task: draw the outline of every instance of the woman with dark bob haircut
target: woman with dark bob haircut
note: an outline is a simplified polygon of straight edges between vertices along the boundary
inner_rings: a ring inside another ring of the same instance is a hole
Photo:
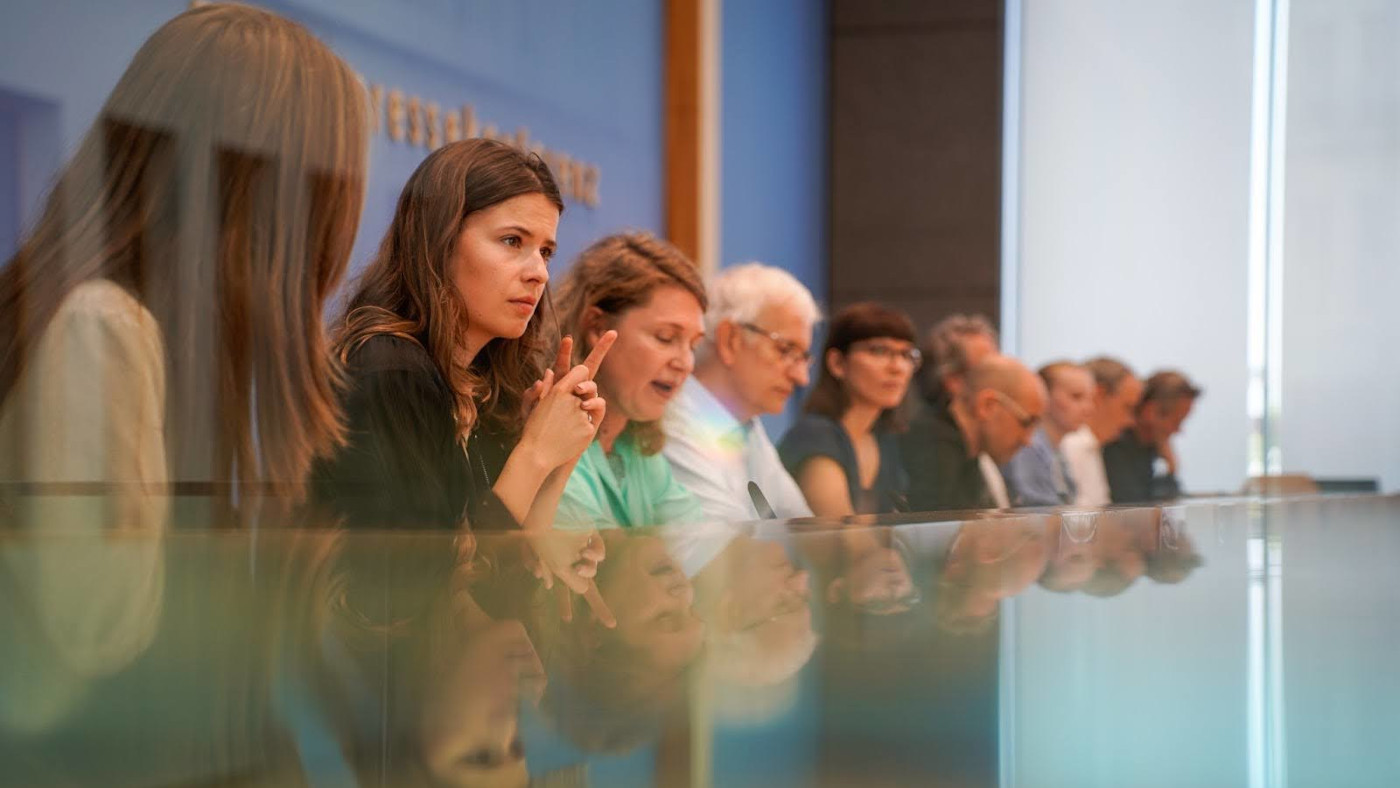
[[[921,363],[914,326],[904,313],[873,303],[861,303],[845,308],[831,320],[818,379],[804,406],[805,415],[794,424],[779,446],[780,455],[818,517],[902,511],[909,481],[901,461],[896,437],[905,427],[899,411],[912,378]]]

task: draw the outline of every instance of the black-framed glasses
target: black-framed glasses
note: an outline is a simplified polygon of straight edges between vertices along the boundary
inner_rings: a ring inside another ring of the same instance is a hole
[[[856,343],[853,348],[867,353],[881,361],[888,361],[896,359],[902,360],[910,364],[917,371],[922,365],[923,358],[921,351],[913,347],[898,347],[877,341]]]
[[[1003,392],[992,389],[993,396],[1005,407],[1006,407],[1024,430],[1029,430],[1035,427],[1039,421],[1039,417],[1028,414],[1022,406],[1011,397]]]
[[[811,362],[812,356],[810,352],[791,340],[786,339],[776,332],[772,332],[750,323],[743,322],[738,324],[740,328],[754,333],[771,341],[783,362],[787,364],[795,364],[800,363],[805,366]]]

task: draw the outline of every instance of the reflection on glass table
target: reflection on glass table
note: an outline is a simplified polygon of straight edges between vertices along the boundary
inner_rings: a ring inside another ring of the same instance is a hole
[[[39,528],[0,531],[0,784],[13,785],[311,784],[316,785],[1205,785],[1388,785],[1400,762],[1384,739],[1400,723],[1400,681],[1389,667],[1400,644],[1393,562],[1400,549],[1400,497],[1313,497],[1197,500],[1166,507],[1044,510],[924,520],[915,515],[603,531],[593,597],[542,581],[536,556],[547,547],[514,533],[366,532],[334,528],[174,531],[108,535]]]

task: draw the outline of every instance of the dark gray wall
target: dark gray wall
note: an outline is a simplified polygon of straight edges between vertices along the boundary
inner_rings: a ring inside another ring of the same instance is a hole
[[[1000,0],[832,0],[831,57],[831,133],[830,300],[833,310],[860,300],[875,299],[906,310],[922,329],[951,312],[982,312],[995,322],[999,319],[1003,6]]]

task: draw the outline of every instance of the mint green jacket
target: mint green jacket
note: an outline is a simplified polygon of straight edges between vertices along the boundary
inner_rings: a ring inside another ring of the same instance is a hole
[[[584,453],[568,481],[556,515],[556,524],[560,527],[628,527],[693,523],[704,519],[699,501],[674,478],[670,464],[661,453],[644,457],[629,434],[624,434],[615,442],[612,462],[598,441],[594,441]],[[622,477],[618,478],[613,469],[613,461],[621,465]]]

